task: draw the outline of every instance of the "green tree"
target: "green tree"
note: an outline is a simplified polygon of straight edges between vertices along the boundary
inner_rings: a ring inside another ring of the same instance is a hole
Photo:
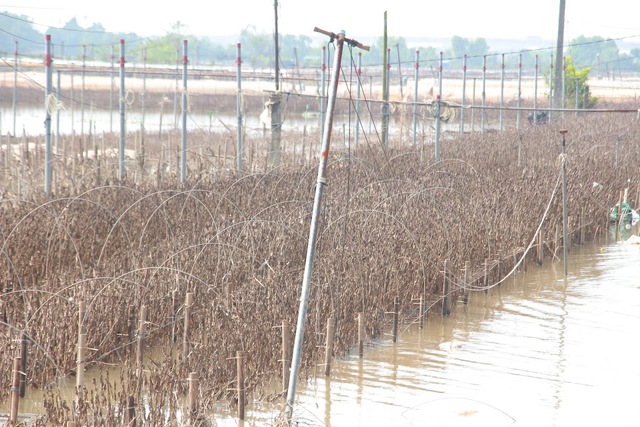
[[[565,87],[567,105],[573,105],[578,109],[587,109],[592,108],[598,103],[598,98],[591,95],[588,83],[589,74],[591,70],[590,67],[577,68],[571,56],[565,58]],[[550,76],[547,72],[546,80],[548,86]]]

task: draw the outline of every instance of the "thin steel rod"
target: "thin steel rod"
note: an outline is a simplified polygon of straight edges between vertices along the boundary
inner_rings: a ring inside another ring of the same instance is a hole
[[[45,148],[46,152],[45,169],[45,195],[49,195],[51,191],[51,161],[52,157],[51,150],[51,111],[53,103],[51,99],[52,95],[52,63],[51,40],[51,36],[47,33],[46,38],[45,69],[46,67],[46,92],[45,96],[46,100],[45,137]]]
[[[126,117],[125,112],[126,108],[125,93],[125,50],[124,39],[120,39],[120,46],[120,98],[119,102],[120,108],[120,134],[119,157],[119,171],[118,176],[119,180],[124,180],[126,176],[125,161],[125,148],[126,126]]]
[[[180,180],[181,182],[185,182],[186,178],[187,163],[186,159],[187,149],[187,113],[188,109],[187,88],[187,66],[188,62],[187,49],[187,40],[183,40],[183,56],[182,60],[183,64],[183,81],[182,104],[182,120],[181,157]]]

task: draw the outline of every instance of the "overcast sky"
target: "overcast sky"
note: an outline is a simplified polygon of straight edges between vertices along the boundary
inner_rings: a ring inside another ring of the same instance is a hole
[[[448,39],[455,35],[470,38],[486,38],[519,39],[533,36],[552,41],[557,36],[559,0],[450,0],[432,1],[400,0],[347,0],[340,1],[278,0],[279,33],[315,36],[313,29],[317,27],[334,32],[345,30],[347,37],[369,44],[382,35],[385,10],[387,14],[388,35],[399,37],[440,37]],[[178,1],[114,0],[0,0],[0,10],[31,17],[39,30],[43,32],[49,27],[61,27],[74,16],[83,27],[99,22],[110,32],[134,32],[143,36],[164,35],[177,20],[185,26],[185,33],[200,36],[236,36],[249,25],[255,26],[258,32],[272,33],[274,29],[274,0],[233,0],[229,1],[183,0]],[[635,40],[640,40],[640,0],[566,0],[565,41],[581,35],[614,38],[638,36]]]

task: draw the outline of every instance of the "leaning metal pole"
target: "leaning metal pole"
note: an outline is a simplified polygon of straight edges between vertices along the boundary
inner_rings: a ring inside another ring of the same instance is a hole
[[[310,294],[318,227],[323,193],[327,182],[325,174],[328,158],[336,99],[337,88],[339,81],[343,48],[345,40],[350,44],[355,45],[366,50],[370,49],[346,38],[344,32],[336,34],[322,30],[315,27],[314,31],[324,34],[336,41],[336,46],[327,109],[327,115],[324,124],[320,162],[319,164],[312,217],[309,234],[308,245],[300,301],[296,331],[287,394],[287,417],[291,419],[295,397],[298,374],[302,352],[308,303]]]

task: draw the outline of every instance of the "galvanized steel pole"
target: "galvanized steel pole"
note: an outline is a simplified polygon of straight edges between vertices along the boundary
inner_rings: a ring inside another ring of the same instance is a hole
[[[17,77],[19,69],[18,48],[18,41],[15,41],[14,64],[14,76],[13,99],[12,103],[13,119],[13,130],[12,135],[16,138],[16,116],[17,94]]]
[[[242,175],[243,146],[243,127],[242,104],[241,74],[241,67],[242,63],[241,52],[241,43],[237,42],[237,56],[236,60],[237,70],[237,119],[238,127],[237,131],[236,164],[237,172],[238,176]]]
[[[182,59],[183,65],[183,71],[182,75],[183,79],[182,104],[182,127],[181,160],[180,181],[185,183],[186,177],[187,163],[186,159],[187,149],[187,113],[188,109],[187,86],[187,66],[188,62],[187,49],[187,40],[183,40],[183,55]]]
[[[46,111],[45,126],[45,195],[49,196],[51,189],[51,110],[53,103],[52,98],[52,65],[51,42],[51,36],[47,33],[46,38],[45,69],[46,73],[46,89],[45,96],[46,100],[45,107]]]
[[[522,84],[522,54],[519,54],[518,71],[518,87],[517,108],[518,106],[517,113],[517,129],[520,129],[521,117],[521,110],[522,94],[521,90]]]
[[[533,115],[533,122],[536,123],[537,119],[537,109],[538,87],[538,70],[539,68],[538,55],[535,55],[535,59],[534,80],[534,95],[533,104],[534,102],[533,110],[534,108]]]
[[[439,61],[438,74],[439,87],[436,102],[435,125],[435,160],[436,162],[440,161],[440,144],[441,122],[441,108],[442,86],[443,62],[443,52],[441,51],[439,55],[440,57]]]
[[[55,149],[56,153],[59,154],[60,144],[60,108],[56,108],[56,120],[55,143]],[[56,95],[57,99],[59,100],[61,96],[61,74],[60,70],[57,70],[57,74]]]
[[[414,94],[413,117],[413,138],[412,143],[415,148],[417,141],[417,132],[418,110],[418,97],[419,75],[419,50],[416,50],[415,55],[415,61]]]
[[[361,127],[360,112],[360,103],[362,87],[361,76],[362,56],[361,52],[358,52],[358,60],[356,73],[357,83],[357,88],[355,106],[356,119],[355,136],[355,146],[357,147],[359,143],[359,132]]]
[[[461,131],[459,132],[464,135],[464,130],[465,110],[466,94],[467,60],[467,56],[468,55],[464,54],[463,59],[463,64],[462,87],[462,94],[461,98],[462,104],[460,120],[461,125],[460,126]]]
[[[569,244],[568,239],[568,230],[567,196],[566,181],[566,160],[567,162],[566,151],[565,136],[568,130],[564,129],[561,129],[560,132],[562,136],[562,180],[563,224],[563,249],[564,271],[564,277],[567,278],[568,274],[568,248]]]
[[[324,128],[320,161],[317,178],[314,203],[310,228],[300,304],[298,319],[291,366],[287,399],[287,403],[291,408],[294,403],[300,359],[301,359],[308,302],[311,288],[311,282],[315,257],[315,250],[322,198],[326,183],[325,170],[328,159],[336,98],[337,86],[339,81],[340,67],[345,35],[341,32],[337,37],[337,42],[327,109],[327,118],[324,124]]]
[[[502,54],[501,71],[501,79],[500,102],[500,130],[503,131],[504,129],[504,95],[505,73],[505,66],[504,53]]]
[[[337,88],[339,81],[343,49],[345,41],[367,50],[369,48],[354,41],[346,39],[344,32],[336,34],[315,28],[314,31],[327,35],[336,41],[336,46],[328,101],[327,118],[324,124],[321,153],[316,185],[314,203],[310,228],[307,251],[296,331],[287,394],[287,407],[288,417],[291,418],[295,396],[305,330],[307,310],[311,288],[311,283],[315,258],[315,253],[323,194],[327,181],[325,174],[328,160],[336,99]]]
[[[119,157],[119,168],[118,177],[120,181],[124,180],[126,176],[125,159],[125,148],[126,126],[126,117],[125,112],[126,108],[125,93],[125,50],[124,39],[120,39],[120,87],[119,91],[120,95],[119,106],[120,104],[120,134]]]
[[[485,128],[485,123],[486,91],[486,55],[483,56],[482,77],[482,89],[481,100],[482,104],[481,115],[481,132],[484,132]]]

